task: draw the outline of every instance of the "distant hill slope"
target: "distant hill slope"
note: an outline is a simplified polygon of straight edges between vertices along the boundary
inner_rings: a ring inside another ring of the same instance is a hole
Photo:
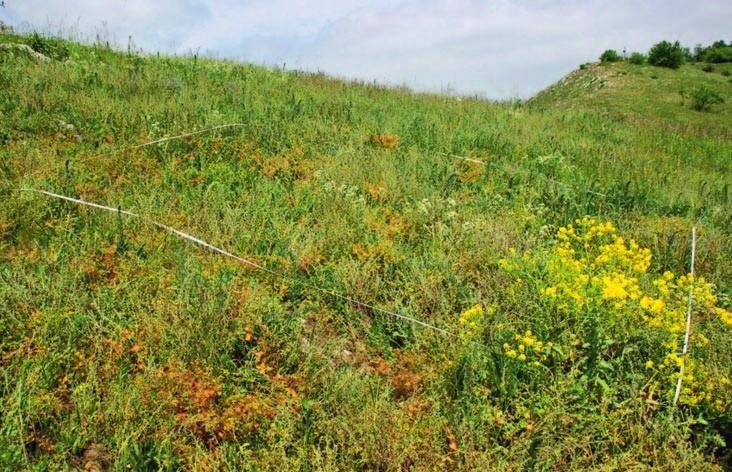
[[[555,84],[542,91],[528,101],[532,106],[562,109],[600,109],[645,121],[650,120],[692,131],[707,132],[711,130],[723,134],[732,132],[732,64],[707,64],[697,63],[684,65],[677,70],[646,65],[636,65],[624,62],[605,64],[589,64],[572,72]],[[691,109],[689,95],[696,87],[708,86],[728,98],[724,104],[714,106],[710,112],[700,112]],[[704,66],[713,68],[709,73],[703,70]]]

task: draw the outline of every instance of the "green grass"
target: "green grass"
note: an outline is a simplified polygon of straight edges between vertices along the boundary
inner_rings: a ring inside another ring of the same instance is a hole
[[[673,410],[666,399],[646,402],[646,378],[634,368],[644,362],[642,342],[622,365],[614,347],[605,345],[599,355],[616,369],[603,378],[609,389],[591,389],[582,363],[569,359],[538,376],[512,369],[494,344],[505,326],[569,339],[573,326],[552,331],[553,310],[498,263],[512,252],[545,252],[558,228],[586,214],[612,221],[622,234],[653,250],[652,273],[688,271],[690,226],[699,224],[698,272],[716,285],[720,305],[728,308],[732,294],[732,171],[732,83],[719,70],[708,74],[692,64],[677,71],[625,64],[591,67],[522,105],[423,94],[310,74],[190,57],[130,56],[99,47],[57,43],[69,51],[46,64],[0,52],[0,462],[5,469],[72,469],[97,462],[114,470],[239,469],[365,470],[612,469],[718,470],[729,465],[730,411],[711,413],[686,406]],[[174,226],[294,278],[273,279],[191,245],[141,222],[17,191],[21,187],[44,189],[134,211]],[[457,331],[459,315],[472,305],[497,306],[495,321],[473,345],[353,306],[304,287],[300,280]],[[728,327],[713,325],[705,359],[710,372],[732,376]],[[702,85],[717,89],[727,100],[708,112],[693,111],[678,92]],[[131,151],[130,145],[224,123],[242,123],[238,127]],[[373,143],[373,134],[396,135],[399,145],[391,149]],[[470,156],[491,163],[486,168],[444,155]],[[0,35],[0,42],[29,42],[29,37]]]

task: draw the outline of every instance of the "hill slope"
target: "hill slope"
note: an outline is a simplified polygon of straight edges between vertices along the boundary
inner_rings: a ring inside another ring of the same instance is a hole
[[[605,109],[632,119],[643,121],[653,120],[655,126],[669,126],[676,129],[700,133],[711,132],[728,137],[731,130],[732,116],[732,104],[729,99],[723,104],[715,106],[710,113],[701,113],[692,109],[690,95],[695,88],[707,86],[730,98],[732,92],[732,64],[708,64],[696,63],[685,65],[677,70],[646,65],[636,65],[625,62],[605,64],[589,64],[574,71],[557,83],[536,95],[529,102],[536,106],[547,107]],[[705,73],[704,66],[712,69]]]
[[[0,313],[1,395],[0,462],[7,468],[110,467],[114,469],[326,469],[393,470],[531,468],[575,469],[640,467],[714,469],[728,461],[730,352],[728,316],[732,269],[730,88],[723,80],[689,67],[676,72],[619,65],[604,70],[594,66],[520,106],[420,94],[302,73],[201,59],[125,55],[100,47],[45,41],[48,63],[17,52],[0,51]],[[691,224],[699,225],[697,270],[716,286],[697,285],[692,362],[677,415],[670,415],[687,282],[677,277],[687,272]],[[21,187],[43,189],[136,212],[186,231],[288,277],[272,277],[207,252],[142,222],[16,190]],[[695,112],[673,101],[675,84],[690,88],[711,81],[729,100],[709,113]],[[313,285],[449,330],[453,337],[312,290]],[[237,125],[141,148],[134,145],[223,124]],[[580,86],[589,74],[605,74],[606,87],[587,93]],[[647,265],[645,252],[627,242],[631,237],[654,254]],[[1,35],[0,42],[30,42],[28,37]],[[567,253],[562,243],[588,242]]]

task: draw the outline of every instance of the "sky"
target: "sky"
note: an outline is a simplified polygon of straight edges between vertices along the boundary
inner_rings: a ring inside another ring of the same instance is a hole
[[[443,92],[497,99],[527,98],[586,62],[595,60],[606,49],[646,52],[652,44],[664,39],[679,40],[685,45],[706,44],[719,39],[732,40],[732,0],[499,0],[493,1],[459,0],[444,1],[430,0],[336,0],[5,0],[5,7],[0,9],[0,20],[20,30],[35,30],[92,41],[98,36],[112,41],[116,46],[126,50],[130,34],[134,45],[143,51],[182,54],[195,52],[234,60],[311,71],[321,71],[333,76],[406,86],[419,91]]]

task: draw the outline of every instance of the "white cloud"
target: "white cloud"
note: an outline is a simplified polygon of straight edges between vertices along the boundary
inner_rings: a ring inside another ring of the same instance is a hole
[[[439,90],[449,85],[461,93],[479,93],[491,97],[526,96],[548,85],[584,61],[594,60],[606,48],[642,50],[661,39],[679,39],[688,45],[727,37],[732,23],[732,2],[716,0],[654,0],[642,2],[627,0],[507,0],[489,1],[467,0],[441,1],[430,0],[378,1],[351,0],[335,1],[235,0],[146,0],[6,0],[7,9],[0,10],[0,19],[17,25],[24,22],[39,29],[62,24],[68,30],[78,30],[82,37],[91,38],[104,26],[123,47],[131,33],[137,45],[149,51],[185,52],[199,48],[237,59],[321,70],[335,75],[409,85],[420,90]]]

